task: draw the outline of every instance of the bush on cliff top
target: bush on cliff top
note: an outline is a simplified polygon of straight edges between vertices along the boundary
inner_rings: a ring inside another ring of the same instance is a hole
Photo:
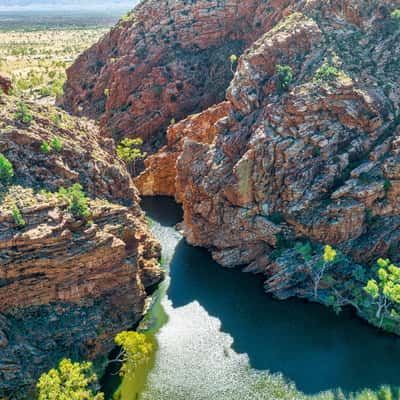
[[[6,185],[10,183],[11,183],[12,179],[14,176],[14,171],[13,167],[11,163],[4,155],[0,153],[0,182]]]
[[[88,203],[88,199],[83,191],[82,186],[78,183],[76,183],[67,189],[63,188],[59,188],[58,195],[66,199],[69,203],[69,207],[68,209],[74,216],[84,218],[89,216],[90,214]]]
[[[317,82],[323,82],[323,81],[327,82],[336,80],[339,75],[339,70],[335,67],[327,63],[324,63],[316,72],[314,77],[314,81]]]

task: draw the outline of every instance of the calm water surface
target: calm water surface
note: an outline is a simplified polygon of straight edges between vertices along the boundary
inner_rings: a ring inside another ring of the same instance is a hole
[[[165,198],[145,198],[142,205],[149,217],[154,220],[153,231],[163,245],[163,257],[170,276],[161,288],[160,300],[146,322],[158,327],[153,332],[158,345],[148,376],[143,378],[147,383],[138,398],[145,400],[203,400],[214,399],[241,400],[258,398],[252,389],[259,374],[280,373],[288,380],[294,382],[298,389],[308,395],[339,388],[347,392],[369,388],[374,389],[384,384],[400,386],[399,362],[400,358],[400,338],[384,334],[360,321],[349,312],[344,312],[338,316],[323,306],[292,300],[282,302],[274,300],[263,293],[263,277],[243,273],[239,270],[225,269],[217,265],[206,250],[190,246],[172,227],[181,220],[181,210],[172,200]],[[136,395],[128,383],[124,382],[123,400],[136,400]]]

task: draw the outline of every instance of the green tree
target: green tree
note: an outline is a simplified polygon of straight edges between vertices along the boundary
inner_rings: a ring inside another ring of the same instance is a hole
[[[4,184],[5,185],[10,184],[14,176],[14,171],[12,163],[2,154],[0,152],[0,182]]]
[[[293,80],[294,76],[293,69],[289,66],[283,66],[278,64],[276,67],[277,85],[280,92],[288,90],[289,87]]]
[[[397,312],[393,308],[395,304],[400,304],[400,268],[391,263],[390,259],[383,259],[381,258],[377,260],[377,279],[370,279],[364,288],[365,292],[369,295],[376,307],[376,317],[379,321],[379,327],[382,327],[383,320],[386,315],[393,315]]]
[[[136,175],[136,161],[143,159],[147,156],[147,152],[142,152],[140,148],[143,144],[143,140],[140,138],[130,139],[132,138],[126,138],[121,141],[117,147],[117,151],[118,157],[126,163],[128,168],[133,175]]]
[[[230,65],[232,73],[234,74],[235,70],[234,72],[234,66],[237,62],[237,56],[235,54],[231,54],[229,58],[230,62]]]
[[[123,363],[121,370],[121,375],[134,372],[136,368],[148,361],[153,350],[153,344],[149,340],[145,334],[133,331],[123,331],[116,336],[115,341],[116,345],[121,347],[122,351],[117,359]]]
[[[18,103],[18,109],[15,115],[16,119],[23,123],[28,125],[29,124],[32,122],[33,118],[33,117],[28,108],[26,104],[22,102]]]
[[[315,300],[318,295],[318,291],[320,283],[327,269],[336,259],[337,253],[329,244],[324,247],[324,253],[321,260],[312,266],[311,270],[311,274],[314,286],[314,294]]]
[[[42,374],[37,384],[38,394],[37,400],[103,400],[105,396],[101,393],[96,393],[91,389],[91,385],[97,382],[97,376],[91,371],[92,367],[91,363],[87,362],[80,363],[72,361],[68,359],[63,359],[59,364],[58,368],[52,369],[47,373]]]

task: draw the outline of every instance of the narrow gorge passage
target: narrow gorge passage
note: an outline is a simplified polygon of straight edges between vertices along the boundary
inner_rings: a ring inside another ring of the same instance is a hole
[[[398,361],[400,357],[400,339],[394,336],[383,334],[355,317],[349,310],[338,316],[325,307],[296,300],[276,301],[264,294],[262,277],[243,273],[237,269],[224,269],[214,262],[206,250],[189,246],[173,227],[181,218],[180,208],[169,197],[144,198],[142,205],[148,217],[153,220],[152,231],[163,245],[163,261],[169,272],[166,282],[167,289],[161,303],[167,317],[156,335],[158,346],[153,369],[149,373],[145,390],[138,398],[146,400],[188,400],[223,399],[236,400],[268,398],[272,389],[278,386],[281,378],[274,374],[281,374],[284,379],[293,382],[299,390],[308,395],[340,388],[346,392],[353,392],[368,388],[375,389],[383,385],[400,386],[400,379],[397,372]],[[124,381],[125,389],[120,400],[135,400],[135,395],[128,382],[129,377]],[[150,310],[146,320],[154,319],[154,310]]]

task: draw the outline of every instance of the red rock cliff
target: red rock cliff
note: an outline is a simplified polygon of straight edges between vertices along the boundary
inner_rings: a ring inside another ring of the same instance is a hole
[[[165,0],[148,0],[142,2],[98,43],[81,55],[67,73],[68,77],[63,102],[64,107],[75,113],[101,118],[101,126],[119,139],[124,136],[139,136],[152,142],[158,147],[157,134],[163,132],[173,118],[178,121],[192,112],[200,111],[218,101],[222,100],[232,75],[229,58],[230,54],[239,54],[279,18],[291,1],[277,0],[268,2],[229,0],[198,0],[194,2],[172,2]]]
[[[102,138],[96,126],[84,120],[76,120],[58,109],[27,104],[28,111],[33,119],[29,124],[18,121],[16,100],[0,98],[0,150],[12,163],[15,175],[12,186],[1,186],[2,200],[0,207],[0,398],[33,398],[32,390],[39,375],[58,364],[60,358],[80,356],[84,359],[98,359],[105,356],[113,347],[113,338],[119,331],[130,328],[143,316],[147,295],[146,290],[163,278],[158,263],[161,248],[149,231],[139,207],[137,192],[125,167],[117,160],[112,139]],[[89,215],[84,218],[74,216],[68,208],[68,200],[55,192],[60,187],[67,187],[80,182],[91,199],[88,203]],[[42,144],[56,137],[62,142],[62,150],[44,154]]]

